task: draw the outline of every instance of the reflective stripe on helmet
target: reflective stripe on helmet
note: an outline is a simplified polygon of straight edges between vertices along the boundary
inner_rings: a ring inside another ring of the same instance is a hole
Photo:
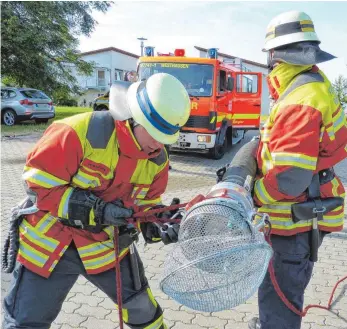
[[[175,126],[166,121],[155,109],[149,98],[146,87],[146,81],[144,81],[139,85],[136,96],[138,103],[144,115],[151,124],[157,129],[161,132],[167,135],[173,135],[179,131],[180,126]]]
[[[313,22],[308,20],[303,20],[305,21],[298,21],[285,23],[277,26],[269,30],[267,34],[266,35],[266,39],[269,39],[289,34],[300,32],[315,32]]]

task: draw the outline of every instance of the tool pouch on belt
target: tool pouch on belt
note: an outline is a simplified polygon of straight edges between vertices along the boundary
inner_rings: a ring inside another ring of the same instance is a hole
[[[138,238],[139,233],[135,227],[129,227],[120,227],[119,230],[119,250],[122,250],[129,247],[133,242],[138,242],[139,238],[139,236]]]
[[[323,215],[333,210],[338,207],[343,205],[344,200],[340,197],[329,197],[331,198],[322,199],[318,200],[321,202],[317,202],[317,200],[309,200],[305,202],[293,204],[291,207],[292,217],[295,223],[302,220],[309,220],[317,216],[316,210],[318,205],[321,210],[322,208],[322,215]]]
[[[319,228],[319,221],[324,220],[324,215],[338,207],[343,205],[344,201],[343,198],[335,197],[326,198],[322,199],[320,193],[320,186],[331,181],[334,177],[334,173],[333,169],[326,169],[313,176],[312,181],[308,189],[308,201],[294,204],[291,207],[292,218],[295,223],[301,220],[312,220],[310,251],[310,261],[315,262],[318,260],[318,250],[321,240]]]
[[[322,199],[320,196],[320,185],[326,184],[334,178],[334,173],[332,169],[327,169],[321,171],[317,174],[313,176],[312,181],[308,189],[308,200],[304,202],[293,204],[291,207],[292,218],[295,223],[302,220],[310,220],[313,218],[317,217],[317,210],[322,210],[318,213],[322,216],[338,207],[343,205],[344,199],[340,197],[331,197]]]

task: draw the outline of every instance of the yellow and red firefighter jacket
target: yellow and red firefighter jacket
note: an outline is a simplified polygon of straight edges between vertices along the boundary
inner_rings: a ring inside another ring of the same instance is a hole
[[[257,154],[259,176],[256,181],[254,191],[254,200],[260,211],[270,214],[272,226],[272,233],[279,235],[292,235],[310,230],[312,226],[311,220],[294,223],[291,214],[291,204],[307,201],[307,188],[311,183],[313,175],[324,170],[332,167],[347,157],[347,124],[345,115],[329,81],[317,66],[297,66],[281,63],[268,76],[268,84],[271,95],[276,101],[271,111],[268,119],[261,130],[261,138]],[[324,220],[319,222],[319,229],[327,232],[338,231],[343,229],[344,207],[341,206],[324,215]],[[343,185],[338,177],[334,174],[332,179],[320,186],[321,197],[344,197],[345,193]]]
[[[20,246],[18,254],[18,261],[37,274],[48,277],[71,242],[74,242],[87,273],[94,274],[102,272],[114,267],[115,258],[113,243],[113,228],[105,226],[98,234],[65,225],[61,221],[68,219],[68,202],[74,188],[87,189],[107,203],[120,198],[128,208],[137,204],[142,211],[161,203],[161,196],[166,189],[168,178],[168,158],[165,149],[150,157],[142,151],[132,132],[128,121],[114,121],[108,112],[82,113],[56,122],[49,127],[34,148],[28,155],[23,175],[28,187],[28,193],[34,196],[39,211],[26,217],[20,225]],[[94,213],[90,211],[90,224],[93,225]],[[126,256],[127,248],[120,252],[121,257]]]

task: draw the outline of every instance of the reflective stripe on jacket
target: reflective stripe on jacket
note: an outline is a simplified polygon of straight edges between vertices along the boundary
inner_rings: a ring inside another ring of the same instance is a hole
[[[269,89],[272,96],[276,101],[268,119],[261,130],[261,141],[258,151],[257,158],[260,175],[255,183],[254,196],[255,203],[260,207],[259,211],[269,213],[274,234],[289,235],[311,230],[312,221],[301,221],[295,224],[292,220],[290,207],[293,203],[305,201],[307,197],[305,192],[311,181],[313,174],[333,166],[347,157],[347,123],[345,115],[329,81],[321,71],[315,66],[295,66],[281,63],[268,76]],[[326,231],[339,231],[343,227],[344,207],[339,207],[324,216],[324,221],[319,223],[320,229]],[[345,196],[344,186],[336,175],[331,181],[321,185],[321,197]]]
[[[168,178],[168,158],[164,149],[151,158],[143,152],[134,137],[128,122],[114,121],[108,112],[95,112],[78,115],[55,122],[46,130],[43,136],[28,155],[23,175],[28,187],[28,193],[35,197],[37,206],[41,211],[31,215],[27,215],[20,228],[20,246],[18,260],[31,270],[43,276],[48,277],[73,239],[86,270],[90,274],[99,273],[112,268],[115,260],[113,244],[113,227],[107,227],[100,233],[93,233],[63,225],[57,218],[67,219],[69,198],[74,188],[88,189],[107,202],[120,198],[128,206],[138,205],[148,208],[161,202],[161,196],[166,189]],[[128,250],[121,250],[121,257],[126,254]],[[90,213],[90,222],[93,223],[93,212]]]

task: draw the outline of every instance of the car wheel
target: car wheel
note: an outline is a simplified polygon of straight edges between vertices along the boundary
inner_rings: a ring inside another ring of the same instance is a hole
[[[107,111],[108,110],[107,106],[103,105],[100,105],[96,107],[96,111]]]
[[[49,119],[35,119],[35,122],[36,124],[47,123]]]
[[[7,126],[13,126],[16,122],[17,117],[16,113],[12,110],[10,109],[6,109],[8,110],[4,110],[2,114],[2,122]]]

